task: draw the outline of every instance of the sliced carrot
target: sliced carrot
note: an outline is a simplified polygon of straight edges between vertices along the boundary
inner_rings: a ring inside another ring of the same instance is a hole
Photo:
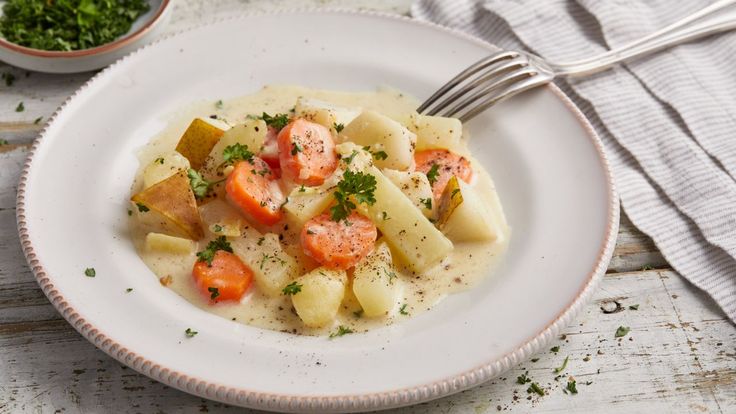
[[[196,284],[200,291],[214,301],[239,300],[249,288],[253,279],[253,273],[250,268],[241,261],[235,254],[220,250],[215,253],[211,266],[205,261],[200,261],[196,262],[193,268],[193,277]]]
[[[436,174],[432,180],[432,174],[427,175],[429,176],[435,200],[439,199],[451,177],[455,176],[467,182],[471,180],[473,172],[469,160],[464,157],[445,149],[433,149],[418,152],[414,155],[416,166],[416,170],[426,174],[430,173],[435,165]]]
[[[226,180],[225,190],[228,200],[240,210],[247,217],[266,225],[272,225],[281,220],[283,216],[281,208],[284,200],[284,196],[270,167],[260,158],[254,157],[253,162],[245,161],[238,162]]]
[[[280,131],[278,137],[278,144],[280,164],[283,174],[298,184],[313,186],[321,185],[335,170],[338,164],[338,159],[335,149],[335,142],[329,129],[321,125],[300,118],[291,122]]]
[[[309,220],[304,226],[301,233],[301,241],[304,252],[322,265],[328,267],[342,269],[347,269],[354,266],[372,251],[377,237],[377,230],[374,224],[367,218],[354,211],[347,219],[347,223],[344,221],[336,222],[332,220],[328,212]]]

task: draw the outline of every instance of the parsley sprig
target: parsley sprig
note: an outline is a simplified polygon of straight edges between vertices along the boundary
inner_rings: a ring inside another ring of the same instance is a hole
[[[223,150],[223,165],[231,165],[238,161],[247,161],[253,164],[253,158],[255,154],[249,150],[248,146],[239,143],[235,143],[235,144],[227,146]]]
[[[437,181],[439,174],[439,164],[433,163],[430,169],[426,174],[427,177],[429,181],[430,185],[432,185]]]
[[[338,182],[337,189],[333,194],[336,204],[330,210],[332,220],[338,222],[346,219],[357,206],[351,200],[351,196],[359,203],[370,205],[374,204],[376,200],[374,194],[377,183],[376,178],[372,175],[361,172],[353,172],[347,169],[343,175],[342,179]]]
[[[225,236],[219,236],[219,237],[209,242],[206,248],[202,251],[197,253],[198,261],[203,262],[207,262],[208,266],[212,266],[212,261],[217,251],[222,250],[233,254],[233,250],[230,244],[227,240]]]
[[[207,196],[213,186],[220,183],[224,181],[225,179],[214,181],[209,181],[204,178],[200,173],[193,169],[189,169],[187,172],[187,175],[190,181],[190,186],[195,196],[199,199],[201,199]]]
[[[284,287],[282,290],[283,295],[295,295],[302,291],[301,290],[303,285],[299,284],[295,280]]]
[[[280,130],[286,126],[289,122],[289,115],[283,113],[272,116],[265,112],[263,112],[261,118],[267,125],[276,129]]]
[[[331,339],[336,337],[340,337],[345,335],[354,333],[354,331],[350,328],[340,325],[337,331],[332,333],[330,333],[329,338]]]

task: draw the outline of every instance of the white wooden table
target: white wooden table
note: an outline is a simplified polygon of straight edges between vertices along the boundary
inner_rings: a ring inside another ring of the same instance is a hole
[[[397,411],[408,413],[481,413],[501,411],[526,412],[572,412],[615,411],[624,413],[647,412],[736,412],[736,329],[710,299],[671,270],[650,240],[634,229],[624,216],[613,260],[594,300],[556,343],[559,352],[543,352],[535,362],[523,363],[500,378],[454,396]],[[18,177],[31,142],[56,107],[93,74],[63,75],[31,74],[0,63],[0,73],[13,73],[18,80],[10,87],[0,82],[0,139],[10,143],[0,146],[0,413],[34,412],[140,412],[147,413],[232,412],[241,410],[204,400],[172,389],[126,368],[83,339],[54,309],[38,287],[22,255],[15,224],[15,199]],[[298,1],[240,0],[178,0],[168,30],[172,32],[234,13],[290,7],[319,6],[372,9],[407,14],[411,0],[302,0]],[[544,388],[546,395],[527,394],[527,385],[516,384],[517,376],[525,373]],[[577,379],[577,396],[563,392],[569,375]],[[618,326],[631,326],[631,332],[621,340],[613,337]],[[553,371],[569,355],[569,363],[559,378]],[[621,312],[605,313],[601,310],[615,307],[614,300],[623,305]],[[24,102],[25,112],[15,112],[18,103]]]

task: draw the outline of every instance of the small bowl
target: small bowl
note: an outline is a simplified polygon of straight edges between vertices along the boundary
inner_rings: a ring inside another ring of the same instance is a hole
[[[113,41],[93,48],[70,51],[49,51],[29,48],[12,43],[0,37],[0,60],[14,66],[30,70],[49,73],[74,73],[95,70],[105,67],[155,38],[161,31],[170,18],[171,0],[149,0],[150,10],[135,21],[128,32]],[[0,7],[4,3],[0,0]]]

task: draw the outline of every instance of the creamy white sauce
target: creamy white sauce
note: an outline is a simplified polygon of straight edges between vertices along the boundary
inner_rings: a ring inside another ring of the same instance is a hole
[[[404,289],[390,316],[376,318],[359,317],[355,314],[360,308],[348,285],[342,307],[333,325],[318,329],[306,328],[294,311],[288,296],[272,298],[260,293],[254,283],[239,303],[229,302],[214,303],[197,289],[192,276],[192,268],[197,258],[194,252],[203,250],[212,238],[211,234],[198,242],[195,250],[189,255],[152,252],[145,248],[146,230],[140,225],[135,211],[130,221],[132,239],[141,258],[158,277],[170,279],[169,287],[190,302],[204,310],[238,322],[262,328],[299,334],[320,335],[335,331],[337,326],[342,325],[358,332],[401,321],[428,310],[449,294],[474,287],[496,267],[507,247],[510,231],[501,212],[498,218],[502,224],[502,241],[477,243],[456,243],[453,252],[438,265],[420,275],[414,275],[406,269],[396,269]],[[166,128],[138,153],[141,165],[132,188],[132,194],[141,190],[143,169],[161,153],[173,150],[192,119],[197,117],[208,118],[212,115],[231,125],[242,122],[247,115],[260,115],[263,111],[271,114],[288,112],[299,97],[315,98],[341,106],[375,110],[398,120],[403,119],[418,106],[416,100],[392,89],[380,89],[374,92],[353,93],[317,90],[291,86],[267,86],[255,94],[226,101],[220,106],[212,102],[198,103],[182,110],[172,117]],[[480,164],[470,156],[463,141],[460,148],[452,149],[469,158],[474,172],[473,186],[486,205],[499,205],[492,180]],[[316,265],[301,253],[297,237],[299,229],[283,230],[283,226],[275,226],[283,235],[284,250],[299,259],[303,273]],[[398,312],[403,304],[406,314]]]

